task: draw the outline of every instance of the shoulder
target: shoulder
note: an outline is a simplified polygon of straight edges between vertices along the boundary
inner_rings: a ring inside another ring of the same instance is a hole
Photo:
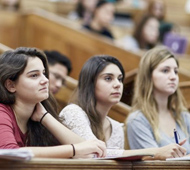
[[[65,113],[63,112],[74,111],[83,111],[84,112],[81,107],[75,104],[70,104],[66,106],[61,110],[60,114]]]
[[[190,113],[188,111],[185,111],[181,112],[181,115],[184,121],[187,122],[185,121],[190,122]]]
[[[79,114],[84,113],[85,115],[85,113],[81,107],[75,104],[70,104],[68,105],[61,110],[60,115],[61,116],[62,116],[68,113],[70,115],[75,114]]]
[[[68,105],[64,108],[62,110],[59,115],[60,117],[61,118],[62,118],[68,121],[76,119],[84,121],[87,121],[88,119],[88,117],[84,110],[79,106],[75,104],[70,104]]]
[[[68,19],[75,20],[80,19],[80,18],[77,12],[76,11],[73,11],[69,12],[69,14],[67,16]]]
[[[124,125],[124,124],[117,121],[109,117],[108,118],[109,120],[112,125],[112,126],[119,127],[123,127]]]
[[[90,26],[91,25],[83,25],[83,27],[87,29],[92,30]]]
[[[110,30],[105,28],[102,30],[102,34],[108,37],[113,39],[114,38]]]
[[[136,39],[132,36],[131,35],[127,35],[121,39],[125,42],[132,43],[130,42],[137,44],[137,43]]]
[[[7,105],[0,103],[0,110],[10,110],[10,106],[8,105]]]
[[[139,121],[146,120],[146,118],[143,113],[139,110],[138,110],[136,111],[135,111],[129,114],[128,119],[127,117],[127,122],[130,122],[135,120]]]
[[[131,126],[130,125],[134,127],[135,125],[137,126],[141,125],[146,126],[150,126],[150,124],[146,117],[144,115],[140,110],[136,110],[138,111],[135,111],[129,114],[129,115],[126,121],[127,126]]]
[[[10,106],[9,105],[1,104],[0,102],[0,112],[1,116],[4,115],[9,115],[9,116],[13,115],[13,112]]]
[[[15,120],[14,114],[13,111],[9,105],[0,104],[0,122],[6,123],[5,122],[7,123],[5,124],[12,124]]]
[[[139,49],[139,45],[137,41],[133,36],[128,35],[124,37],[121,39],[122,44],[123,42],[124,44],[124,48],[128,50],[137,51]]]

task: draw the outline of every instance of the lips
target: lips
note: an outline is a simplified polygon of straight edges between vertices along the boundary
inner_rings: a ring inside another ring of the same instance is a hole
[[[111,95],[120,96],[122,94],[118,92],[114,92],[116,93],[111,93]]]
[[[170,86],[176,86],[176,84],[174,83],[169,83]]]
[[[40,91],[47,90],[49,88],[45,87],[43,88],[41,88]]]

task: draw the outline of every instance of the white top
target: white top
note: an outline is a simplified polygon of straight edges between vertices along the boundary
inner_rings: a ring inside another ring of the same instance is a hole
[[[67,106],[60,112],[60,115],[59,115],[62,120],[62,123],[71,130],[78,135],[87,140],[96,139],[98,138],[93,134],[91,127],[90,122],[87,115],[82,108],[75,104],[71,104]],[[112,133],[110,137],[106,143],[107,147],[109,150],[107,150],[107,156],[121,156],[123,152],[124,146],[124,138],[123,123],[120,123],[114,120],[109,117],[107,117],[111,124],[112,128]],[[113,148],[117,148],[118,149],[113,149]],[[110,148],[112,148],[112,150],[109,149]]]
[[[139,45],[136,39],[133,37],[129,35],[127,35],[124,37],[119,40],[118,40],[124,49],[134,52],[138,52],[140,49]]]

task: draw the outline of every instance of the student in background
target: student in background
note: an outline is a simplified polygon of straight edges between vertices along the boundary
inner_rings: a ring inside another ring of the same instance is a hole
[[[20,6],[21,0],[0,0],[0,7],[3,9],[8,10],[15,11],[19,10]]]
[[[69,13],[68,18],[74,20],[76,20],[81,19],[83,24],[87,24],[91,21],[92,17],[92,15],[96,6],[96,5],[99,0],[78,0],[76,7],[76,11],[71,11],[73,12]]]
[[[93,15],[92,19],[89,24],[84,25],[84,29],[85,28],[91,31],[105,36],[112,39],[114,38],[110,30],[109,29],[110,24],[114,17],[114,13],[115,9],[114,8],[114,4],[111,2],[104,0],[100,0],[97,4],[95,9]]]
[[[166,5],[164,1],[162,0],[150,0],[148,4],[147,10],[147,14],[149,15],[153,15],[154,16],[158,19],[160,23],[159,32],[160,32],[159,39],[162,43],[165,35],[165,34],[173,30],[173,24],[165,20],[166,10]]]
[[[58,93],[61,87],[65,84],[67,76],[69,75],[72,69],[71,62],[66,56],[62,54],[57,51],[49,51],[45,50],[44,52],[46,55],[48,60],[49,70],[50,75],[49,76],[49,82],[50,90],[54,95]]]
[[[174,129],[177,130],[184,147],[187,149],[187,153],[190,153],[190,144],[189,140],[190,130],[190,115],[184,105],[183,99],[182,95],[178,86],[179,82],[179,78],[178,73],[179,65],[178,61],[174,55],[167,48],[162,46],[158,46],[148,51],[141,59],[139,67],[135,85],[134,96],[132,104],[132,111],[129,115],[127,121],[127,136],[130,148],[133,149],[137,149],[157,147],[162,147],[175,142],[174,133]],[[186,141],[183,139],[188,139]]]
[[[159,40],[159,22],[157,18],[153,16],[149,15],[144,15],[136,26],[134,31],[133,36],[128,35],[116,41],[116,44],[122,47],[127,50],[134,51],[132,52],[137,52],[140,50],[148,50],[152,48],[158,44]]]
[[[99,139],[106,142],[107,148],[118,148],[116,149],[107,151],[108,156],[121,156],[128,155],[134,153],[138,154],[149,153],[153,154],[155,158],[147,158],[150,159],[164,159],[168,157],[173,157],[183,156],[185,152],[184,148],[176,144],[172,144],[161,148],[136,150],[124,150],[124,134],[122,124],[114,120],[107,116],[109,111],[111,107],[120,101],[122,95],[123,89],[123,80],[125,76],[124,70],[120,62],[115,58],[110,56],[104,55],[96,56],[89,59],[84,65],[80,73],[78,86],[75,92],[75,96],[73,98],[72,103],[67,106],[60,112],[60,116],[64,125],[80,136],[85,139]]]
[[[166,10],[166,6],[163,0],[150,0],[147,8],[148,12],[148,14],[155,16],[157,18],[158,18],[159,21],[163,21],[165,18]]]
[[[96,153],[100,157],[105,156],[105,144],[101,141],[96,140],[83,142],[84,140],[69,130],[59,122],[57,117],[55,101],[49,93],[49,79],[48,81],[49,73],[47,60],[44,53],[37,49],[33,48],[20,47],[15,50],[7,51],[0,56],[0,89],[1,93],[0,98],[0,149],[23,148],[32,150],[36,158],[37,157],[61,158],[92,157],[92,154]],[[72,143],[75,145],[68,145]]]

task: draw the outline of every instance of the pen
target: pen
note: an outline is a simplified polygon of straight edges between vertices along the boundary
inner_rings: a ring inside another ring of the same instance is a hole
[[[174,135],[176,144],[179,144],[177,133],[177,131],[178,130],[174,129]]]

